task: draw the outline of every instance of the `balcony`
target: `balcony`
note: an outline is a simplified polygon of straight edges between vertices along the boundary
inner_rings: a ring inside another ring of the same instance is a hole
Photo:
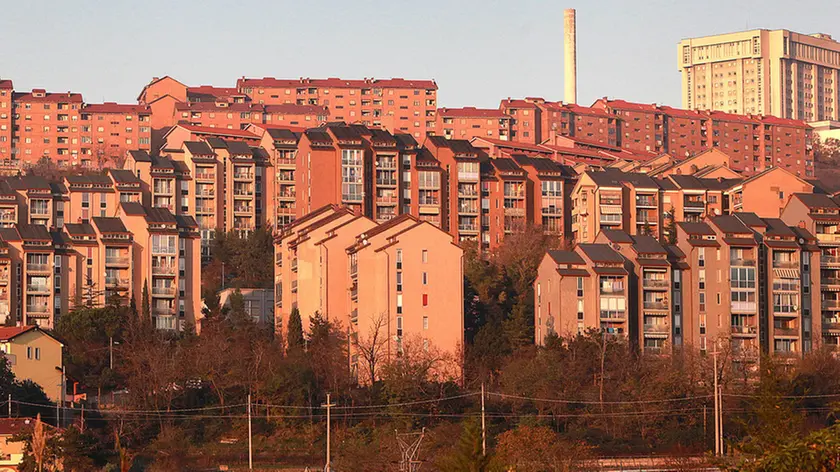
[[[840,300],[823,300],[821,303],[821,308],[824,309],[831,309],[835,310],[840,309]]]
[[[293,272],[296,272],[298,269],[298,260],[296,257],[291,260],[291,262],[290,267]]]
[[[614,321],[612,322],[620,321],[624,321],[626,316],[624,311],[612,311],[600,310],[600,317],[601,321]]]
[[[249,206],[234,206],[234,213],[245,213],[249,214],[253,211],[253,207]]]
[[[397,185],[397,180],[395,179],[377,178],[376,181],[376,185],[379,186],[384,186],[393,187]]]
[[[644,301],[643,304],[644,309],[649,310],[668,310],[669,306],[667,302],[653,301]]]
[[[556,207],[543,207],[541,210],[542,215],[553,215],[562,216],[562,208]]]
[[[27,272],[34,273],[49,273],[51,269],[49,264],[31,263],[27,263],[26,268]]]
[[[730,264],[731,266],[754,267],[756,263],[755,259],[735,258],[730,260]]]
[[[655,208],[658,206],[655,198],[651,197],[646,197],[636,196],[636,207],[642,207]]]
[[[738,335],[753,336],[757,334],[757,326],[732,325],[731,328],[731,334]]]
[[[200,189],[196,191],[196,195],[199,196],[204,196],[211,197],[215,196],[215,189],[209,188],[211,189]]]
[[[458,192],[458,196],[461,197],[476,197],[478,196],[478,192],[473,185],[469,187],[459,187]]]
[[[775,261],[774,259],[772,267],[782,269],[799,269],[800,265],[798,261]]]
[[[464,214],[478,214],[478,206],[468,205],[459,205],[458,209],[459,213]]]
[[[458,180],[461,181],[472,181],[477,182],[479,179],[479,173],[477,172],[458,172]]]
[[[156,266],[152,266],[152,275],[167,275],[171,276],[175,274],[177,268],[173,265],[160,265]]]
[[[158,286],[153,286],[151,291],[153,296],[162,297],[174,297],[176,292],[176,288],[174,285],[168,287],[162,286],[164,287]]]
[[[29,284],[26,289],[27,293],[36,294],[50,294],[50,287],[45,284]]]
[[[756,312],[756,302],[752,302],[730,301],[730,307],[731,311],[740,312]]]
[[[663,324],[644,324],[644,333],[657,334],[666,334],[670,333],[670,326]]]
[[[605,225],[620,225],[622,221],[622,215],[618,214],[601,214],[599,220],[600,224]]]
[[[377,205],[396,205],[398,202],[398,198],[395,196],[383,196],[381,197],[377,197],[376,202]]]
[[[644,289],[650,289],[654,290],[669,289],[669,281],[660,279],[644,279],[642,284]]]
[[[816,233],[816,237],[819,243],[840,243],[840,234],[830,233]]]
[[[105,262],[106,266],[129,266],[129,257],[114,256],[116,257],[107,257]]]
[[[525,209],[523,208],[506,208],[505,207],[504,212],[506,215],[519,216],[525,216]]]
[[[700,200],[685,200],[684,203],[684,207],[687,209],[696,210],[700,210],[704,209],[706,205],[704,201]]]
[[[600,205],[607,206],[621,206],[621,198],[619,197],[601,197],[600,201]]]
[[[235,172],[233,176],[234,180],[244,180],[248,181],[253,180],[254,176],[254,174],[249,172]]]
[[[37,314],[46,315],[50,313],[48,304],[39,304],[31,305],[27,304],[26,307],[27,315],[39,315]]]
[[[349,288],[351,300],[355,301],[356,300],[358,299],[358,285],[355,283]]]
[[[248,197],[253,196],[254,192],[250,189],[234,189],[233,192],[234,196],[241,197]]]
[[[129,281],[127,278],[115,277],[106,277],[105,281],[106,287],[126,287],[129,285]]]
[[[215,207],[202,205],[203,206],[196,206],[196,213],[205,214],[211,214],[211,215],[215,214]]]
[[[624,294],[625,287],[624,287],[623,283],[607,283],[601,285],[600,290],[600,294],[605,295]]]
[[[440,205],[440,200],[436,198],[421,198],[419,202],[419,206],[421,207],[438,206]]]
[[[175,312],[173,307],[153,307],[152,310],[152,314],[155,316],[174,316]]]
[[[298,282],[297,280],[293,280],[290,285],[292,294],[293,293],[297,293],[298,289]]]
[[[478,229],[477,225],[473,224],[459,224],[458,227],[459,231],[464,232],[476,232],[479,230]]]
[[[840,256],[826,255],[822,255],[820,258],[820,262],[823,264],[840,264]]]
[[[194,177],[198,180],[215,180],[216,176],[216,174],[215,173],[205,172],[197,172]]]
[[[774,336],[799,337],[799,328],[788,328],[774,327],[773,332],[774,330]]]

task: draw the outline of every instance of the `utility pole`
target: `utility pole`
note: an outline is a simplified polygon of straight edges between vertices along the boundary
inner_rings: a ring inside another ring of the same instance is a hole
[[[718,352],[717,349],[712,353],[714,362],[713,361],[714,379],[714,404],[715,442],[715,455],[720,457],[722,447],[720,434],[721,430],[720,421],[721,418],[720,411],[721,406],[719,397],[718,374],[718,357],[717,359]]]
[[[722,390],[722,385],[719,385],[718,389],[718,393],[719,415],[720,418],[719,423],[719,438],[721,451],[721,455],[725,455],[724,433],[723,416]]]
[[[330,462],[331,464],[330,445],[331,407],[335,406],[335,404],[331,403],[331,393],[326,393],[327,400],[326,404],[322,404],[321,406],[326,408],[327,412],[326,433],[326,464],[324,470],[326,472],[331,472]]]
[[[482,383],[481,394],[481,416],[482,438],[482,452],[483,456],[486,456],[486,433],[485,410],[485,385],[486,384]]]
[[[253,470],[252,447],[252,434],[251,411],[251,396],[249,393],[247,397],[248,421],[248,437],[249,459],[249,470]]]
[[[109,335],[109,360],[110,370],[113,371],[113,337]]]
[[[8,417],[11,418],[12,416],[12,395],[10,392],[8,395]]]

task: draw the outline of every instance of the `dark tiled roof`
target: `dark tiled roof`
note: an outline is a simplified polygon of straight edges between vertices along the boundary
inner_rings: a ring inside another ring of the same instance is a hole
[[[769,236],[788,237],[794,238],[798,236],[797,235],[790,226],[784,223],[784,221],[778,218],[764,218],[763,221],[765,221],[767,225],[767,229],[765,234]]]
[[[185,141],[183,144],[190,153],[194,155],[203,156],[215,156],[214,151],[210,147],[207,142],[203,142]]]
[[[138,162],[151,162],[151,158],[148,152],[144,150],[132,150],[128,152],[134,160]]]
[[[581,265],[586,263],[577,253],[573,251],[557,250],[551,250],[546,253],[558,264],[574,264]]]
[[[244,142],[240,141],[226,141],[228,151],[232,155],[244,156],[251,157],[252,155],[250,146]]]
[[[111,179],[106,175],[68,175],[64,178],[66,178],[67,182],[73,184],[92,184],[107,185],[111,185],[112,183]]]
[[[672,175],[667,178],[672,180],[678,188],[684,189],[699,190],[704,190],[708,187],[699,179],[693,176],[687,175]]]
[[[127,233],[128,231],[120,218],[112,217],[93,217],[92,219],[93,223],[101,233]]]
[[[310,142],[315,143],[324,143],[332,145],[333,141],[330,135],[322,128],[312,128],[308,129],[304,132]]]
[[[656,181],[646,174],[638,173],[629,173],[614,169],[607,169],[602,171],[591,171],[586,173],[598,186],[609,187],[619,187],[624,183],[628,183],[639,188],[647,188],[658,189],[659,187]]]
[[[96,234],[96,233],[92,225],[88,223],[66,223],[64,226],[69,234],[75,236],[91,235],[92,236]]]
[[[222,138],[216,137],[208,137],[204,139],[209,145],[213,149],[223,149],[227,148],[226,142]]]
[[[726,190],[731,188],[743,182],[743,179],[716,179],[702,178],[698,179],[705,188],[711,190]]]
[[[141,182],[139,178],[132,172],[128,170],[122,170],[113,169],[109,170],[111,177],[115,183],[120,184],[140,184]]]
[[[740,220],[736,217],[732,215],[724,215],[712,217],[709,220],[723,232],[731,234],[747,234],[751,235],[752,231]]]
[[[362,136],[358,128],[350,126],[330,125],[329,129],[339,141],[357,141],[361,140]]]
[[[678,187],[670,180],[666,178],[662,178],[664,179],[655,179],[656,182],[662,190],[678,190]]]
[[[175,218],[178,227],[188,229],[195,229],[199,227],[196,221],[192,216],[186,215],[176,215]]]
[[[696,235],[715,235],[715,232],[704,222],[677,222],[677,226],[683,229],[687,234]]]
[[[22,239],[16,227],[0,227],[0,240],[5,241],[18,241]]]
[[[299,136],[295,133],[289,129],[277,128],[268,128],[267,132],[272,139],[276,141],[297,141]]]
[[[617,243],[625,243],[630,244],[634,242],[632,237],[624,231],[620,230],[608,229],[602,229],[601,232],[605,236],[612,242]]]
[[[810,208],[839,208],[838,204],[832,199],[826,195],[822,194],[817,194],[797,193],[793,195]]]
[[[155,156],[151,156],[152,162],[152,167],[160,169],[173,169],[174,171],[174,166],[171,159],[164,157]]]
[[[767,227],[768,223],[754,213],[748,212],[737,212],[733,214],[745,224],[750,227]]]
[[[165,224],[178,223],[175,217],[170,210],[163,208],[146,208],[145,211],[146,217],[146,221],[150,223],[167,223]]]
[[[412,135],[405,133],[395,133],[394,136],[400,149],[405,149],[409,150],[412,149],[416,149],[419,145]]]
[[[496,158],[494,159],[490,159],[490,163],[499,171],[506,172],[523,172],[522,168],[512,159],[508,158]]]
[[[589,243],[585,244],[579,244],[578,247],[594,262],[616,262],[618,263],[623,262],[623,258],[607,244],[594,244]]]
[[[18,190],[51,190],[50,186],[48,181],[42,177],[33,175],[27,175],[14,180],[10,179],[9,184],[14,188]]]
[[[121,202],[120,205],[123,212],[127,215],[145,215],[145,210],[141,203],[133,202]]]
[[[44,225],[18,224],[17,227],[18,232],[23,240],[35,240],[48,241],[52,240],[49,232]]]
[[[638,254],[665,254],[666,252],[662,245],[653,237],[646,235],[638,235],[633,237],[634,241],[633,248]]]

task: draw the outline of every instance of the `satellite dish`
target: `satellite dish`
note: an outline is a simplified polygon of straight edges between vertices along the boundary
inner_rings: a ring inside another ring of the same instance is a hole
[[[800,237],[798,241],[800,245],[801,244],[804,244],[805,242],[805,240],[804,239]]]

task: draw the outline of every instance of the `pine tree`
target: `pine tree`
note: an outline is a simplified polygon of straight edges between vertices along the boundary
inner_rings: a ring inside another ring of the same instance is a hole
[[[464,429],[453,452],[443,460],[441,469],[451,472],[485,472],[490,470],[490,458],[482,453],[482,442],[480,426],[474,421],[470,421],[464,424]]]
[[[301,316],[298,308],[293,308],[289,318],[287,339],[289,350],[302,348],[304,342]]]
[[[672,245],[676,244],[677,240],[676,229],[676,225],[674,215],[674,210],[673,206],[671,206],[665,221],[664,230],[664,242]]]

